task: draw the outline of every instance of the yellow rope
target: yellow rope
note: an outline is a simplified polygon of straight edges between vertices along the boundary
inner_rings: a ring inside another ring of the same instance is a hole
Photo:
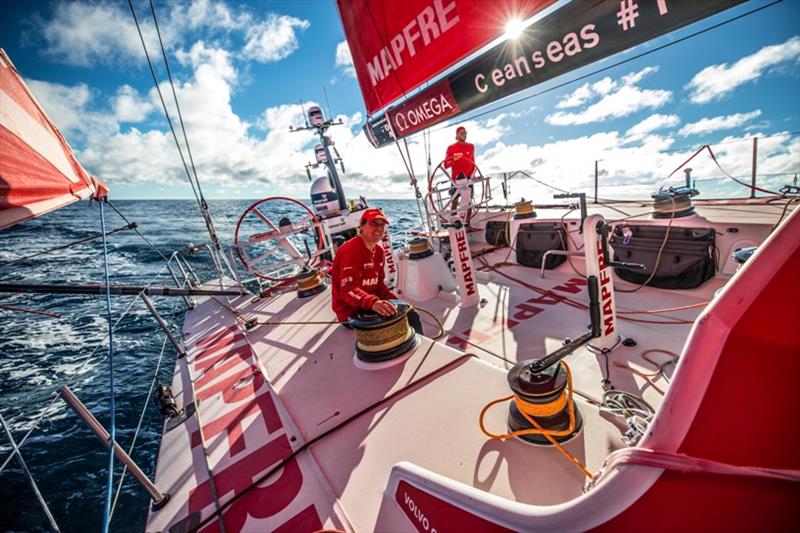
[[[572,434],[575,428],[575,409],[573,397],[572,378],[571,370],[565,361],[561,361],[567,376],[567,390],[555,400],[547,404],[532,404],[521,399],[515,394],[492,401],[482,409],[479,420],[480,428],[485,435],[494,440],[502,440],[512,437],[531,435],[543,435],[563,455],[589,478],[592,479],[592,474],[576,457],[553,438],[555,436],[566,436]],[[535,428],[518,430],[503,434],[494,434],[487,430],[484,423],[485,414],[494,405],[508,401],[513,398],[523,417]],[[566,401],[570,421],[568,429],[563,430],[546,430],[535,420],[534,416],[551,416],[547,413],[555,414],[563,408]],[[555,405],[560,405],[560,409],[554,410]]]
[[[432,340],[437,340],[442,337],[445,333],[444,327],[442,323],[435,314],[428,310],[418,306],[414,308],[425,313],[431,317],[434,320],[440,331],[435,337],[432,337]]]

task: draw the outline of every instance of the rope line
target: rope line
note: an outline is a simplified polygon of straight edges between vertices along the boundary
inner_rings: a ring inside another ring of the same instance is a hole
[[[39,310],[17,307],[18,306],[0,305],[0,309],[1,309],[13,312],[19,312],[45,316],[52,318],[59,318],[61,317],[60,313]]]
[[[592,488],[605,478],[609,472],[623,465],[636,465],[675,471],[683,473],[692,473],[739,476],[787,481],[796,483],[800,482],[800,470],[794,469],[773,468],[757,466],[743,466],[691,456],[682,453],[636,447],[634,448],[623,448],[615,451],[608,455],[602,467],[595,475],[589,483],[588,488]]]
[[[0,264],[0,270],[16,264],[53,252],[62,250],[97,239],[103,236],[103,235],[99,233],[94,235],[75,241],[39,252],[4,263]],[[126,230],[131,229],[135,230],[136,226],[134,223],[128,223],[128,225],[110,231],[105,235],[111,235]]]
[[[752,190],[764,193],[769,195],[780,196],[780,193],[761,188],[741,181],[733,176],[723,169],[710,146],[707,143],[700,148],[683,163],[676,168],[666,179],[667,180],[696,156],[700,154],[703,150],[707,150],[712,160],[724,175],[735,182]]]
[[[562,360],[561,364],[565,370],[567,379],[566,391],[549,405],[538,405],[527,402],[515,394],[491,401],[482,409],[479,419],[479,425],[482,432],[492,440],[503,440],[513,437],[521,437],[527,435],[542,435],[563,455],[575,466],[590,479],[592,478],[591,472],[570,452],[553,437],[558,436],[568,436],[574,432],[576,421],[572,384],[572,373],[567,363]],[[489,409],[495,405],[507,401],[513,398],[519,411],[534,428],[517,430],[502,434],[495,434],[486,429],[484,422],[484,418]],[[550,416],[561,411],[565,405],[569,416],[569,427],[563,430],[545,430],[533,416]]]
[[[473,120],[488,115],[530,99],[556,90],[638,59],[718,28],[780,3],[783,0],[775,0],[770,3],[741,14],[685,36],[611,64],[604,67],[534,93],[505,103],[482,112],[464,117],[462,121]],[[434,132],[451,127],[450,124],[429,129]],[[419,134],[415,134],[407,136],[412,139]]]
[[[128,456],[131,456],[137,440],[152,393],[158,381],[158,374],[164,353],[167,341],[166,334],[164,336],[160,353],[148,393],[144,402],[131,444],[127,452]],[[125,464],[119,479],[112,505],[109,520],[113,519],[113,514],[115,510],[125,476],[128,470],[127,464]],[[177,300],[173,306],[173,312],[177,304]]]
[[[158,24],[155,8],[152,0],[149,2],[160,46],[173,96],[186,148],[200,200],[201,210],[213,243],[219,250],[220,244],[210,214],[207,203],[204,197],[191,150],[183,118],[170,69],[168,60]]]
[[[51,401],[34,421],[31,427],[20,441],[17,448],[22,448],[30,436],[45,418],[50,410],[60,398],[57,389],[54,393]],[[106,334],[96,343],[93,349],[80,364],[77,369],[67,381],[65,386],[70,387],[82,373],[87,364],[91,361],[96,352],[104,345],[108,335]],[[134,304],[140,301],[140,295],[146,291],[143,290],[133,298],[128,306],[119,317],[112,327],[112,331],[117,329],[122,320],[128,315]],[[6,458],[0,466],[0,473],[2,473],[8,464],[16,454],[16,451],[12,451]],[[157,274],[153,276],[146,286],[147,288],[154,283],[156,278],[162,274],[166,268],[166,264]]]
[[[107,533],[109,529],[112,493],[113,491],[114,445],[116,438],[115,415],[115,397],[113,336],[110,283],[107,242],[106,238],[104,208],[104,203],[100,201],[100,215],[102,234],[104,265],[104,275],[106,287],[107,320],[108,330],[109,390],[110,439],[107,482],[103,514],[103,532]]]
[[[54,531],[59,532],[59,528],[31,473],[22,455],[19,451],[19,447],[14,440],[9,427],[0,413],[0,424],[3,428],[14,453],[17,457],[19,463],[25,474],[32,489],[48,520],[50,526]]]
[[[200,531],[203,527],[215,518],[221,518],[226,509],[248,494],[257,486],[268,479],[312,446],[366,414],[390,402],[421,384],[436,378],[469,359],[476,356],[472,354],[463,354],[446,363],[427,374],[413,381],[362,409],[336,425],[307,441],[278,462],[267,471],[255,479],[246,488],[236,493],[222,505],[197,524],[189,528],[189,533]]]

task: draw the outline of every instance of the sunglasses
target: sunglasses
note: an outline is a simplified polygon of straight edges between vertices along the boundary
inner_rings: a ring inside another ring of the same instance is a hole
[[[367,222],[367,223],[372,226],[385,226],[386,224],[386,222],[378,220],[371,220]]]

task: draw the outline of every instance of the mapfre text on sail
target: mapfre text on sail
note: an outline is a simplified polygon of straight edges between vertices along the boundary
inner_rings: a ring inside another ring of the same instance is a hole
[[[533,71],[545,67],[548,63],[553,64],[560,62],[565,58],[580,54],[583,50],[593,48],[600,42],[600,38],[595,29],[595,24],[587,24],[581,28],[579,32],[569,32],[560,40],[550,41],[544,48],[520,56],[504,65],[497,66],[487,73],[479,73],[474,76],[474,84],[476,89],[482,93],[488,92],[492,86],[501,88],[508,80],[531,75]]]
[[[458,23],[459,17],[455,11],[456,7],[455,0],[445,3],[446,0],[434,0],[431,4],[422,9],[402,30],[391,38],[388,46],[384,47],[367,62],[367,68],[371,83],[373,87],[388,76],[392,69],[396,70],[404,63],[404,58],[412,58]]]

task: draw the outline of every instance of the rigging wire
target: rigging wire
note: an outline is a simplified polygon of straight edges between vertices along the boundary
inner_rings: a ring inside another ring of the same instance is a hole
[[[150,387],[141,411],[139,420],[133,436],[131,444],[127,452],[128,456],[131,456],[135,446],[154,388],[158,382],[158,374],[165,350],[167,339],[165,334],[154,374]],[[118,482],[109,517],[109,521],[113,518],[113,514],[115,510],[125,476],[128,470],[128,464],[125,465]],[[173,313],[178,303],[177,299],[173,305]]]
[[[106,493],[103,514],[103,529],[104,533],[108,532],[110,520],[111,501],[113,489],[113,475],[116,437],[115,416],[115,397],[113,336],[110,283],[108,256],[108,250],[106,236],[104,210],[104,203],[100,201],[100,214],[104,262],[104,273],[106,288],[107,322],[108,328],[109,382],[110,399],[109,404],[110,428],[109,433],[110,437],[108,471]]]
[[[139,235],[149,247],[159,255],[164,261],[169,262],[169,259],[145,236],[138,230],[138,226],[134,223],[131,223],[125,215],[109,200],[105,200],[108,205],[126,222],[130,225],[137,235]]]
[[[50,403],[45,407],[34,421],[31,427],[17,445],[20,450],[31,435],[45,418],[50,410],[60,398],[58,390],[56,390]],[[80,364],[64,386],[70,387],[75,382],[77,378],[83,374],[83,370],[96,353],[104,344],[109,334],[105,334],[97,343],[93,349]],[[128,315],[134,304],[140,301],[140,295],[146,291],[143,290],[133,298],[128,306],[119,317],[112,327],[112,331],[116,330],[123,319]],[[16,451],[12,451],[5,459],[0,466],[0,473],[2,473],[8,464],[16,454]],[[154,283],[157,277],[161,275],[166,269],[166,264],[160,271],[151,278],[145,287],[148,287]]]
[[[469,115],[461,121],[473,120],[501,110],[511,106],[541,95],[548,93],[614,68],[659,51],[733,22],[780,3],[783,0],[775,0],[767,4],[763,5],[698,31],[643,52],[596,70],[540,91],[517,99],[479,113],[473,115]],[[453,126],[449,124],[446,126],[442,126],[432,130],[437,131]],[[408,138],[414,138],[417,134],[412,134]]]
[[[192,188],[193,194],[199,206],[213,243],[218,241],[213,226],[210,225],[210,220],[207,216],[203,206],[205,201],[202,197],[202,192],[198,190],[193,179],[184,155],[171,118],[168,111],[154,68],[149,56],[136,12],[132,0],[128,0],[129,5],[145,54],[151,75],[165,114],[171,132],[179,153],[180,158]]]
[[[19,263],[53,252],[62,250],[97,239],[103,236],[101,233],[97,233],[88,237],[74,241],[20,258],[15,259],[11,261],[0,264],[0,270]],[[136,224],[129,222],[127,226],[120,227],[106,233],[107,236],[122,231],[136,228]]]
[[[11,433],[10,428],[0,413],[0,423],[12,448],[13,451],[17,456],[18,461],[25,474],[32,489],[47,519],[52,530],[59,532],[60,530],[29,469],[20,452],[18,451],[19,447],[15,442]]]
[[[159,27],[153,1],[149,0],[151,10],[163,58],[172,92],[188,155],[201,204],[202,213],[208,227],[213,242],[218,249],[219,243],[206,201],[203,194],[193,158],[183,118],[170,69],[168,60]]]

